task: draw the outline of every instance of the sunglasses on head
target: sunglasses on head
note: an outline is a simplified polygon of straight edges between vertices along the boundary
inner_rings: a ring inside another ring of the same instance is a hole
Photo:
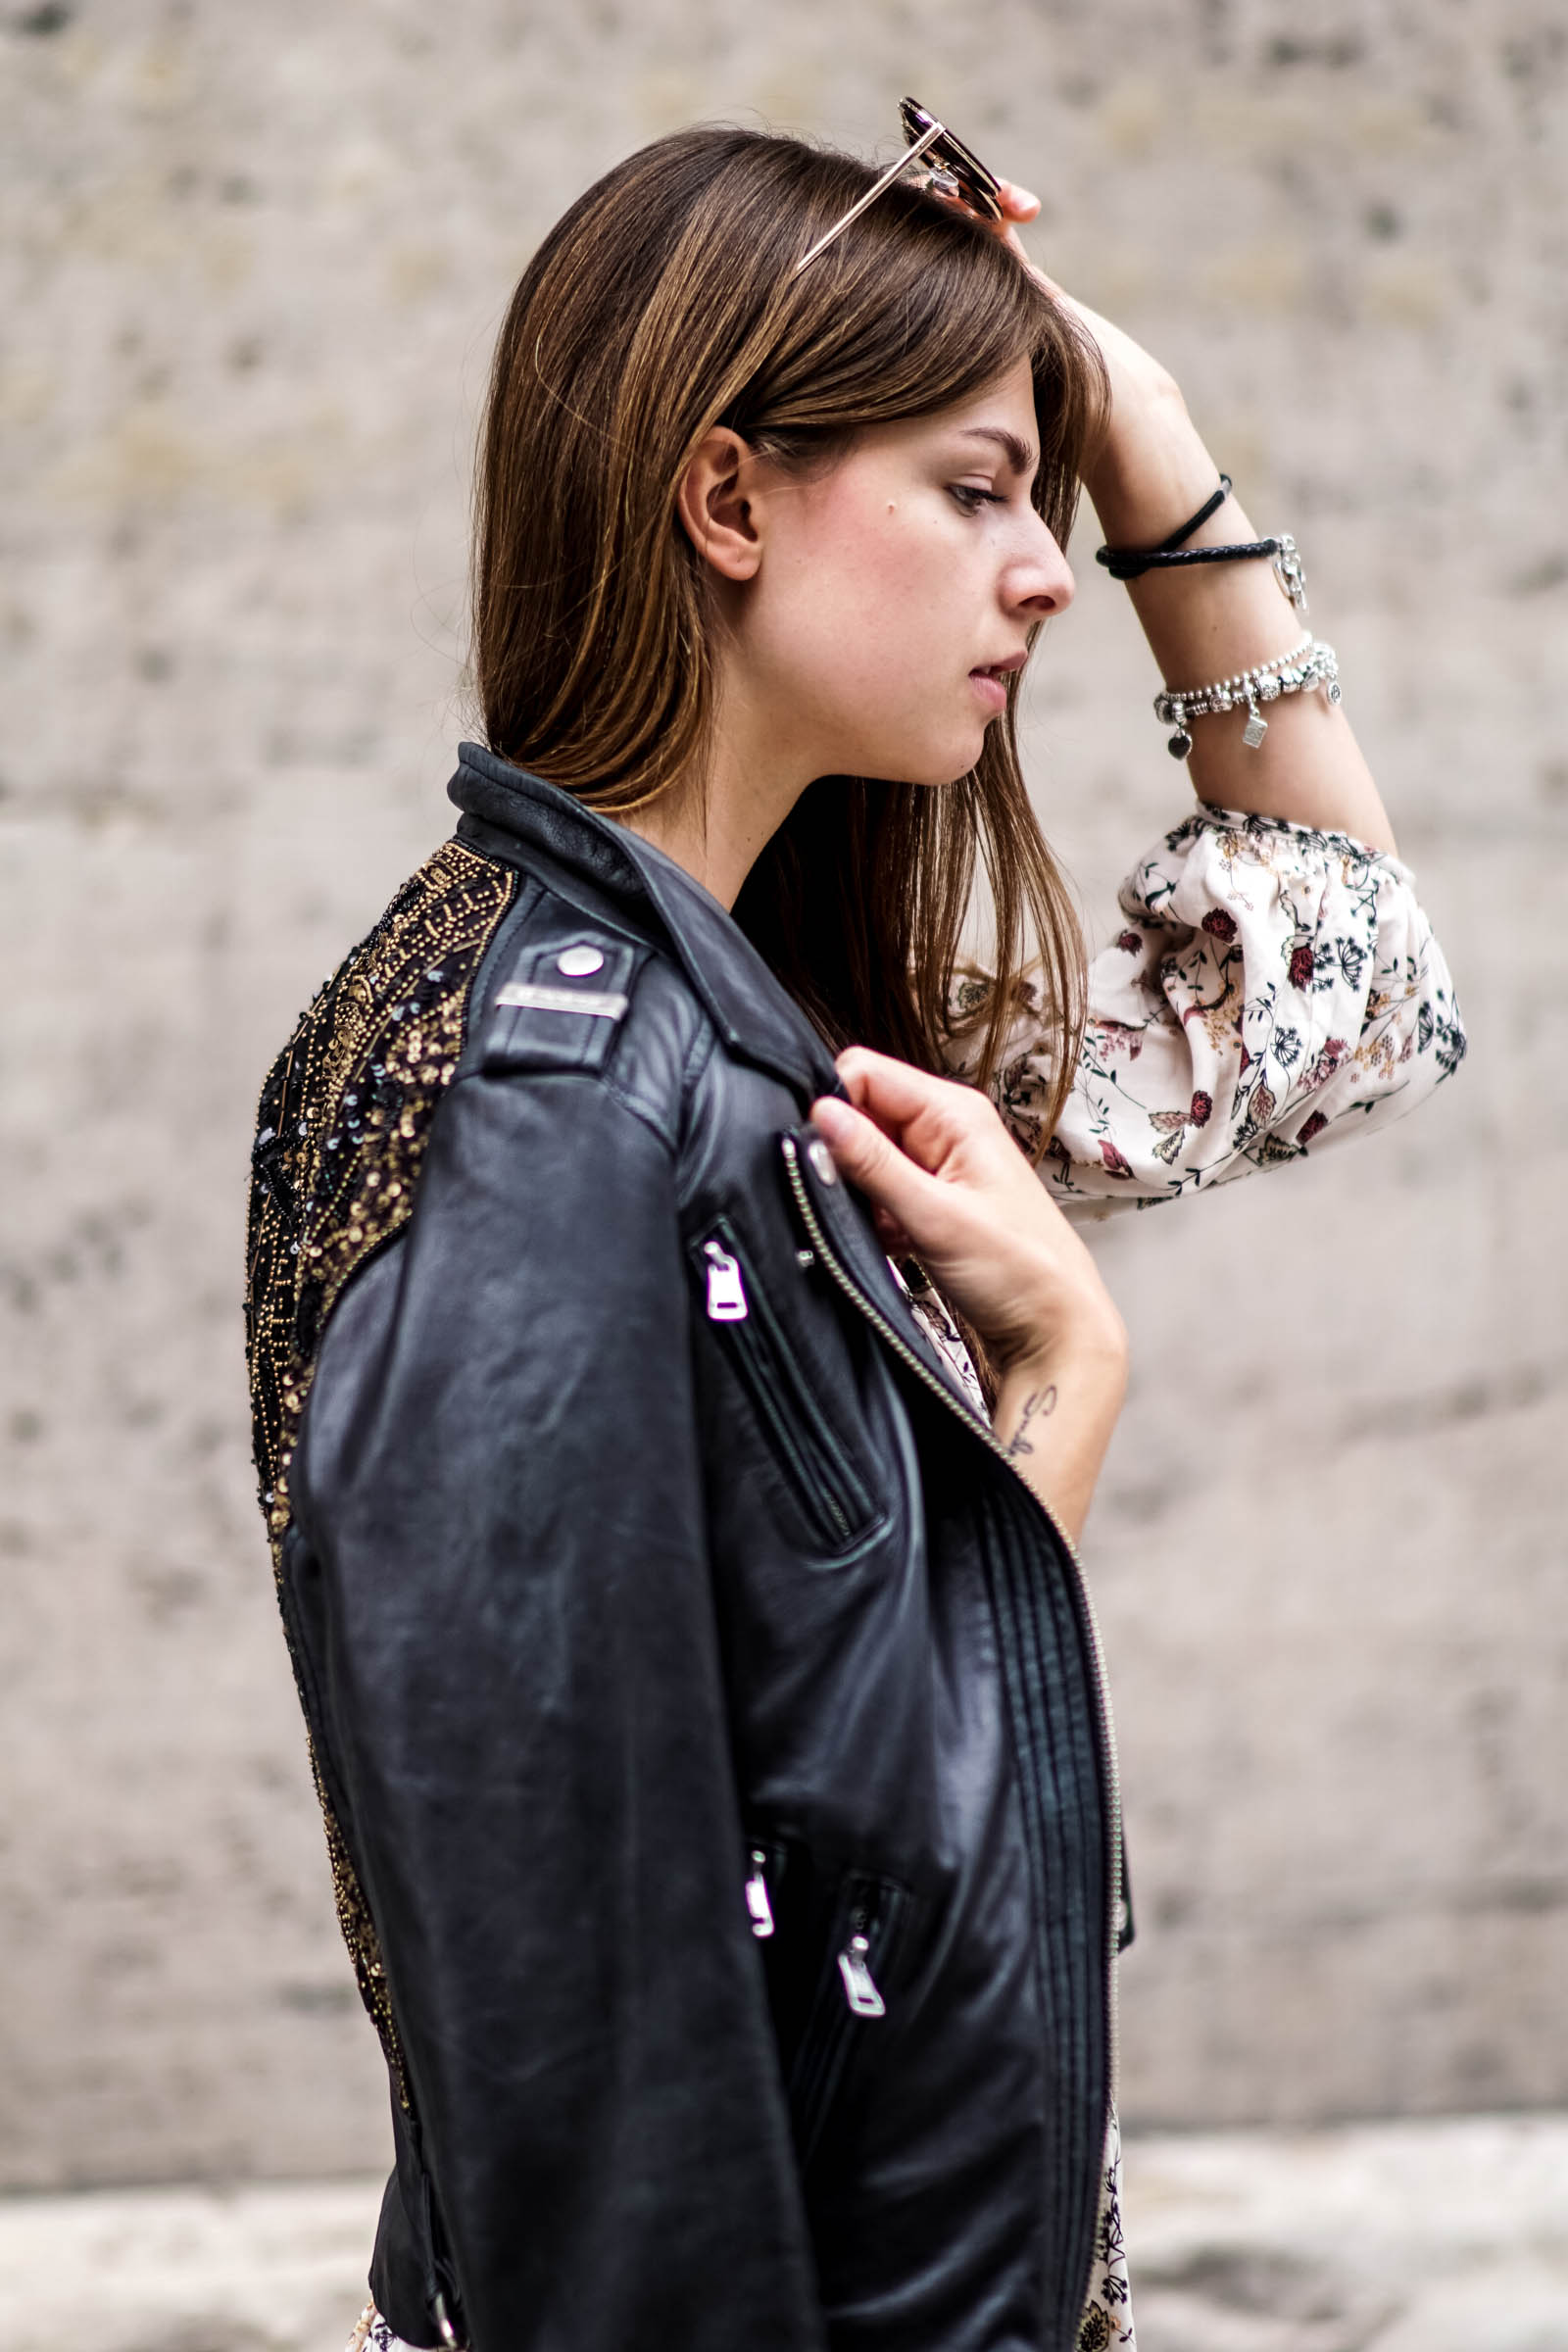
[[[997,221],[1004,218],[999,180],[954,133],[909,96],[903,98],[900,110],[906,145],[906,153],[890,166],[860,199],[816,241],[796,266],[796,275],[814,260],[901,175],[916,167],[910,184],[958,202],[982,220]]]

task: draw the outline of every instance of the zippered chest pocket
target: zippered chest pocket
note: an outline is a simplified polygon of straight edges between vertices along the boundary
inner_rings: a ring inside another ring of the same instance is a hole
[[[797,1508],[808,1550],[836,1558],[858,1548],[885,1521],[886,1515],[824,1410],[728,1219],[718,1218],[688,1247],[700,1285],[703,1309],[751,1404],[753,1416],[785,1489]]]

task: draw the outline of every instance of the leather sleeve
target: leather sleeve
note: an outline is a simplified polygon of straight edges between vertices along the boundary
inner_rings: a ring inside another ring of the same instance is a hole
[[[382,1948],[426,2160],[472,2352],[813,2351],[825,2342],[762,1982],[743,1904],[744,1860],[713,1624],[686,1292],[668,1146],[596,1075],[464,1076],[440,1107],[409,1235],[358,1277],[323,1338],[295,1485],[314,1588],[303,1605],[335,1773]]]

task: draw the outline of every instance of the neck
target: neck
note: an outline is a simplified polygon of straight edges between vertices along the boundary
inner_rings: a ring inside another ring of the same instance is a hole
[[[704,774],[686,776],[648,807],[628,812],[620,820],[678,863],[730,910],[752,867],[816,771],[801,742],[781,733],[774,712],[763,713],[751,700],[731,689],[723,698]]]

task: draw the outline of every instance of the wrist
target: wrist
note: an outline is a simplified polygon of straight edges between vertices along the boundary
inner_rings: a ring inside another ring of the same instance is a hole
[[[1041,1332],[1002,1354],[999,1371],[1003,1387],[1071,1383],[1076,1388],[1120,1396],[1126,1385],[1129,1354],[1128,1334],[1121,1316],[1107,1298],[1091,1313],[1084,1313],[1068,1326]]]
[[[993,1412],[994,1433],[1021,1476],[1041,1499],[1070,1543],[1079,1537],[1125,1396],[1127,1369],[1126,1336],[1117,1319],[1114,1327],[1102,1326],[1069,1342],[1058,1341],[1032,1357],[1016,1358],[1002,1378]]]

